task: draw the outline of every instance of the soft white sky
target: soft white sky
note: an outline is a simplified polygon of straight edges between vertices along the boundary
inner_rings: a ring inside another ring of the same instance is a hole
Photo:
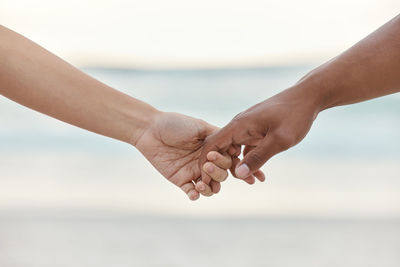
[[[335,0],[331,1],[311,0],[296,1],[278,0],[196,0],[107,0],[88,1],[74,0],[63,1],[49,0],[36,1],[26,0],[0,0],[0,23],[21,33],[74,64],[81,65],[90,65],[144,67],[202,67],[301,64],[319,63],[342,51],[400,12],[400,0]]]

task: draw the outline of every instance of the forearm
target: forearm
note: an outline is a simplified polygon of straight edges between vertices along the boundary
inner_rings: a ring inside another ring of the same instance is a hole
[[[149,105],[122,93],[92,78],[29,40],[14,32],[0,26],[0,93],[6,97],[23,105],[58,119],[90,131],[126,142],[134,143],[143,130],[151,120],[151,118],[157,111]]]
[[[336,106],[349,104],[359,102],[394,93],[400,91],[400,16],[397,16],[379,29],[337,57],[317,68],[304,77],[295,87],[305,91],[314,97],[317,97],[319,105],[318,109],[321,110]]]

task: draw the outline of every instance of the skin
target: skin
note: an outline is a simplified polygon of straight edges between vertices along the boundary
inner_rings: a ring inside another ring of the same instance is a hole
[[[198,165],[198,161],[205,138],[209,135],[218,131],[218,128],[207,123],[201,120],[192,118],[181,114],[160,112],[153,119],[154,121],[150,125],[136,141],[134,145],[152,164],[159,172],[171,182],[181,188],[188,196],[191,200],[195,200],[199,198],[199,192],[194,188],[201,174],[200,169]],[[209,187],[204,186],[203,195],[210,196],[220,191],[220,182],[224,181],[228,175],[227,171],[232,165],[232,161],[230,155],[223,155],[214,152],[217,156],[212,162],[208,162],[206,166],[211,166],[213,170],[207,172],[214,178]]]
[[[167,113],[159,111],[148,104],[118,91],[96,80],[24,37],[0,25],[0,94],[16,102],[35,110],[84,129],[128,143],[136,147],[162,175],[185,192],[191,200],[199,199],[199,193],[195,188],[195,183],[199,181],[201,171],[198,162],[202,147],[207,136],[216,132],[218,128],[198,119],[175,113]],[[227,171],[232,165],[231,157],[227,152],[223,155],[213,152],[209,158],[212,162],[207,163],[204,168],[208,178],[214,180],[208,184],[200,182],[196,185],[203,189],[201,193],[207,197],[220,190],[220,182],[227,178]]]
[[[199,163],[201,167],[207,160],[206,155],[211,151],[224,152],[233,145],[245,145],[245,157],[239,162],[233,162],[233,168],[236,176],[243,178],[253,173],[268,161],[271,157],[296,145],[306,136],[319,113],[328,108],[355,103],[390,94],[400,92],[400,16],[397,16],[377,30],[343,53],[312,71],[293,86],[282,92],[258,104],[239,114],[227,125],[217,133],[207,138],[207,143],[204,147]],[[206,182],[208,177],[203,178]]]

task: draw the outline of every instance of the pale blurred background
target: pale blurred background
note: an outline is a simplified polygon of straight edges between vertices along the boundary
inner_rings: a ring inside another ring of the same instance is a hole
[[[95,266],[266,266],[271,267],[308,266],[400,266],[400,95],[393,95],[364,103],[325,111],[320,115],[306,139],[295,148],[277,156],[264,166],[268,181],[250,186],[232,178],[224,183],[220,194],[191,203],[182,192],[164,179],[133,147],[73,127],[22,107],[2,97],[0,104],[0,267]],[[53,1],[1,0],[0,5],[0,23],[28,37],[101,81],[166,111],[175,111],[202,118],[221,127],[239,112],[293,84],[309,70],[340,53],[399,13],[400,2],[396,0],[277,1],[247,0],[104,1]]]

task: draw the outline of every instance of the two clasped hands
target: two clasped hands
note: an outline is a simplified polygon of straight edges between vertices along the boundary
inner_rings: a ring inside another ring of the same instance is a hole
[[[87,75],[26,38],[0,25],[0,94],[25,106],[84,129],[129,143],[136,147],[164,177],[180,188],[193,200],[198,199],[200,195],[209,196],[220,191],[220,183],[227,178],[229,168],[233,175],[252,185],[256,179],[264,182],[265,176],[260,169],[263,164],[276,154],[290,148],[298,143],[306,136],[318,114],[325,109],[341,105],[351,104],[394,93],[400,92],[400,16],[397,16],[377,30],[346,51],[312,71],[291,87],[272,97],[240,113],[221,129],[209,124],[202,120],[175,113],[167,113],[159,111],[150,105],[114,89]],[[238,158],[242,152],[243,160]]]
[[[301,141],[308,131],[321,108],[319,105],[315,105],[318,101],[310,101],[310,96],[298,85],[252,107],[236,116],[228,125],[220,129],[201,120],[174,113],[165,113],[154,110],[149,113],[148,125],[135,136],[131,143],[140,150],[159,172],[185,192],[191,200],[197,200],[200,195],[209,196],[219,192],[221,184],[228,176],[227,169],[230,169],[232,174],[250,184],[254,183],[256,179],[264,181],[265,177],[260,168],[269,158]],[[243,159],[239,160],[242,145],[244,145],[243,154]]]

